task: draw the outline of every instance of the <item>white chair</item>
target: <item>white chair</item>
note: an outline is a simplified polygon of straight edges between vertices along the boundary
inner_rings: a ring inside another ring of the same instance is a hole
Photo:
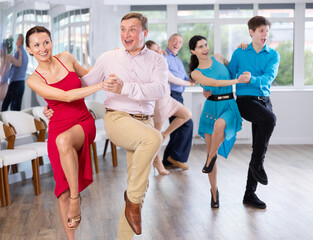
[[[36,120],[33,116],[28,114],[21,111],[7,111],[2,113],[2,118],[3,122],[9,126],[12,127],[15,132],[16,137],[20,137],[31,134],[35,134],[37,136],[37,140],[45,139],[46,130],[44,124],[40,121]],[[47,148],[47,142],[40,142],[36,141],[38,142],[33,142],[14,146],[14,149],[24,149],[33,150],[37,153],[38,163],[40,157],[46,156],[48,155]],[[41,188],[40,191],[41,193]]]
[[[8,143],[8,149],[0,150],[0,190],[1,206],[10,205],[11,201],[10,202],[9,185],[8,174],[9,166],[14,165],[12,164],[17,164],[28,161],[32,161],[33,181],[34,186],[35,194],[36,195],[40,194],[40,186],[39,167],[37,155],[35,150],[17,149],[10,149],[14,147],[15,138],[14,129],[4,124],[0,120],[0,141],[5,139]]]
[[[97,153],[96,142],[105,140],[105,146],[104,148],[103,157],[105,157],[107,149],[109,142],[111,143],[111,150],[113,167],[115,167],[118,165],[117,158],[117,154],[116,145],[110,141],[106,133],[104,128],[97,128],[96,132],[96,136],[94,141],[92,145],[94,158],[95,162],[96,173],[98,173],[98,164]],[[95,120],[95,121],[100,119],[102,120],[105,114],[106,110],[103,104],[100,103],[95,101],[89,100],[86,99],[85,102],[87,107],[93,116]]]
[[[42,106],[36,106],[38,107],[33,107],[32,109],[32,113],[31,113],[34,117],[36,119],[40,121],[43,121],[45,123],[46,129],[48,129],[48,125],[49,121],[44,115],[44,113],[43,115],[44,107]]]
[[[0,156],[0,197],[1,207],[4,207],[6,204],[5,194],[4,190],[4,186],[3,171],[3,160]],[[0,153],[1,155],[1,151],[0,149]]]

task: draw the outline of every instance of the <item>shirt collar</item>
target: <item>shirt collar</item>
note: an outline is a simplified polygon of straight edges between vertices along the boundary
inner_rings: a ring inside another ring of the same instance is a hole
[[[270,50],[270,49],[266,43],[265,45],[261,51],[259,52],[263,52],[264,51],[269,52]],[[248,46],[247,49],[250,50],[254,50],[255,51],[252,45],[252,41]]]
[[[145,44],[144,47],[140,52],[139,51],[136,55],[132,56],[134,57],[138,55],[140,56],[146,53],[148,49]],[[128,50],[127,51],[123,45],[124,54],[125,53],[127,55],[131,56]]]
[[[178,55],[174,55],[167,47],[166,49],[166,53],[167,51],[168,55],[171,55],[175,57]]]

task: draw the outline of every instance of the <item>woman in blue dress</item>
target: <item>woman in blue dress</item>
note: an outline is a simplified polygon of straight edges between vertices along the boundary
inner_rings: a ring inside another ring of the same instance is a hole
[[[236,133],[241,130],[242,119],[232,92],[232,85],[239,83],[248,83],[250,78],[249,73],[244,73],[236,79],[230,79],[230,74],[225,66],[229,63],[223,56],[219,54],[209,57],[209,48],[205,37],[196,35],[191,38],[189,42],[189,47],[192,55],[190,60],[189,69],[190,77],[195,81],[201,84],[205,91],[210,91],[211,95],[206,100],[201,114],[198,133],[206,140],[207,156],[206,162],[202,170],[203,173],[209,173],[209,179],[211,186],[211,208],[219,208],[219,195],[217,185],[217,168],[215,164],[217,157],[217,152],[226,159],[236,139]]]

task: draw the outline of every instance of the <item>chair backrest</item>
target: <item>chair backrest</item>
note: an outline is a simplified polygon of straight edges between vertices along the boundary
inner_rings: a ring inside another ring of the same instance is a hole
[[[0,121],[0,150],[1,148],[1,140],[6,140],[8,142],[7,147],[7,148],[12,149],[14,146],[15,141],[15,137],[14,130]]]
[[[0,140],[2,140],[6,138],[3,125],[4,125],[3,122],[0,121]]]
[[[32,115],[33,108],[31,106],[30,108],[22,109],[21,111],[26,113]]]
[[[47,126],[48,126],[49,120],[45,117],[44,113],[43,115],[44,107],[42,106],[36,106],[38,107],[34,107],[32,110],[32,114],[35,118],[36,119],[40,121],[40,119],[44,120]]]
[[[34,117],[24,112],[20,111],[6,111],[2,113],[2,119],[5,124],[10,126],[10,124],[13,126],[16,132],[16,136],[28,134],[31,134],[37,132],[34,120]]]
[[[88,101],[86,98],[85,103],[88,109],[92,111],[94,113],[95,117],[95,119],[102,119],[104,117],[106,110],[103,104],[95,101],[89,100]]]

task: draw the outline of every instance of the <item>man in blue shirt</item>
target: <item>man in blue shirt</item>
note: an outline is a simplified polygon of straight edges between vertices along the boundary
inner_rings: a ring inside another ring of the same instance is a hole
[[[261,16],[255,16],[249,20],[248,25],[249,29],[249,33],[252,39],[252,43],[248,45],[247,49],[237,48],[233,54],[228,67],[232,79],[244,72],[250,72],[251,76],[250,83],[246,84],[236,84],[237,103],[242,117],[252,123],[252,153],[249,167],[245,194],[243,199],[243,203],[254,207],[262,209],[266,208],[266,204],[258,198],[255,193],[257,186],[257,181],[267,186],[268,180],[263,164],[270,137],[276,124],[276,117],[272,110],[272,106],[269,95],[271,85],[277,75],[279,65],[280,57],[278,52],[268,47],[266,43],[269,36],[269,32],[271,24],[267,19]]]
[[[170,140],[164,152],[163,159],[163,165],[172,165],[186,170],[189,168],[185,163],[188,159],[191,148],[192,140],[193,127],[193,123],[192,119],[190,119],[180,127],[173,132],[170,136]],[[182,46],[183,42],[182,36],[176,33],[171,36],[168,41],[168,45],[166,50],[167,54],[165,57],[167,60],[170,72],[175,76],[179,78],[184,80],[189,81],[189,79],[182,62],[177,55]],[[175,99],[183,104],[183,99],[182,94],[185,90],[185,86],[176,85],[170,82],[171,92],[171,96]],[[169,122],[172,122],[175,117],[171,117]]]
[[[12,65],[8,73],[6,74],[5,79],[10,78],[10,82],[6,96],[3,101],[1,111],[7,111],[10,104],[12,104],[11,105],[10,109],[13,110],[17,111],[21,110],[22,98],[24,93],[25,87],[25,79],[28,62],[28,57],[26,52],[24,48],[23,47],[24,42],[24,38],[22,34],[19,34],[16,43],[18,51],[14,54],[14,58],[18,59],[19,58],[19,54],[22,54],[22,61],[20,66],[16,66],[12,64]]]

